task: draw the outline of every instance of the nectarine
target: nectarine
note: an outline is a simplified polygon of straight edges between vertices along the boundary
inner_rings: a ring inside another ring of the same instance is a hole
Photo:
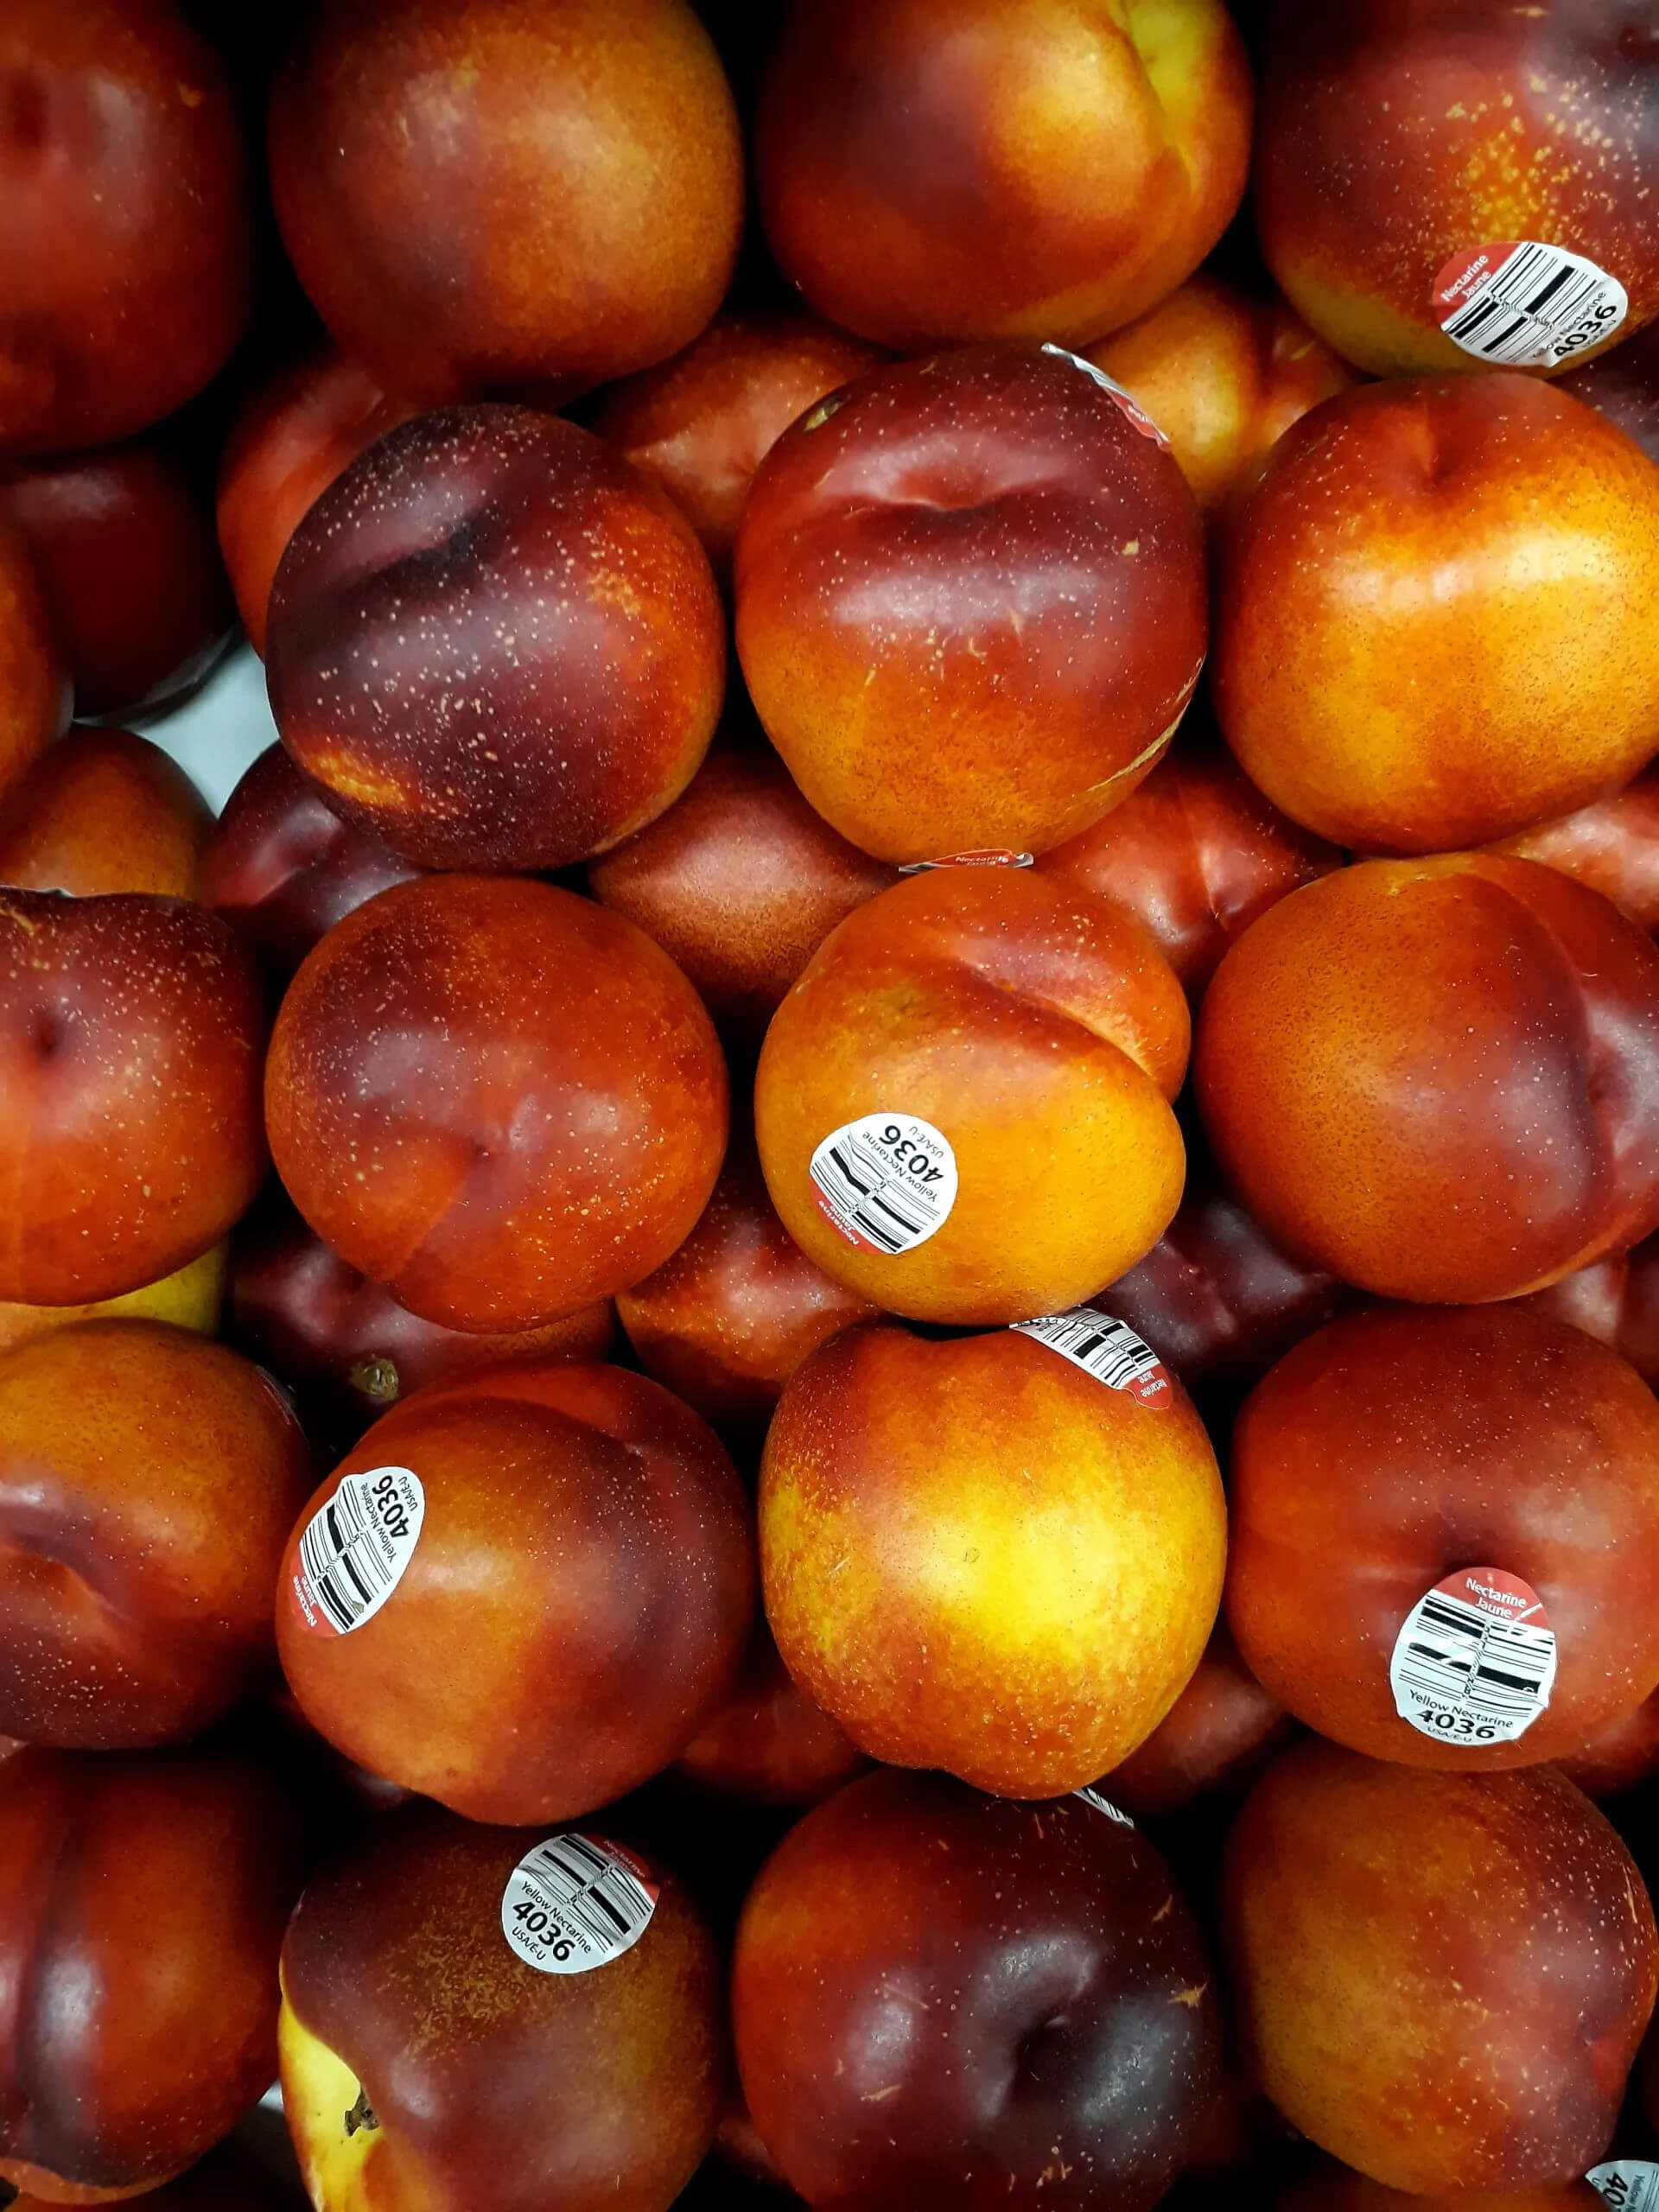
[[[145,738],[117,729],[75,728],[43,754],[0,809],[0,883],[35,891],[60,891],[79,898],[135,892],[181,899],[194,898],[213,817],[193,783],[168,754]]]
[[[568,893],[532,880],[436,875],[387,891],[339,923],[302,966],[279,1012],[266,1070],[267,1111],[272,1152],[283,1183],[309,1224],[341,1257],[424,1319],[468,1331],[517,1331],[569,1314],[652,1273],[687,1236],[713,1192],[727,1135],[728,1084],[717,1039],[696,995],[666,957],[628,922]]]

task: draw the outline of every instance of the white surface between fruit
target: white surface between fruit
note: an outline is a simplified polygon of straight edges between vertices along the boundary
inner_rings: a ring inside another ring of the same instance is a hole
[[[156,719],[134,718],[129,725],[165,750],[191,778],[215,813],[221,810],[228,796],[254,759],[277,738],[269,707],[264,664],[244,639],[200,690],[174,711]]]

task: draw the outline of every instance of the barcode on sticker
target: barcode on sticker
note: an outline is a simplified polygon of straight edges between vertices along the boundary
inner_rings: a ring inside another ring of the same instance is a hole
[[[421,1478],[407,1467],[385,1467],[344,1476],[332,1496],[313,1516],[298,1539],[299,1569],[293,1578],[294,1592],[308,1626],[325,1633],[348,1634],[374,1617],[394,1592],[413,1555],[424,1521],[425,1498]]]
[[[582,1834],[569,1831],[549,1837],[519,1860],[501,1898],[501,1927],[511,1946],[540,1972],[572,1975],[594,1970],[624,1955],[641,1939],[655,1911],[658,1891],[617,1848]]]
[[[1040,1342],[1112,1389],[1129,1391],[1142,1404],[1157,1405],[1173,1402],[1172,1380],[1156,1353],[1125,1323],[1095,1308],[1082,1306],[1068,1313],[1012,1325],[1015,1332]]]
[[[1446,264],[1437,281],[1434,299],[1444,332],[1463,350],[1495,365],[1550,366],[1607,338],[1620,327],[1629,311],[1628,294],[1620,281],[1586,257],[1557,246],[1527,241],[1488,246]]]
[[[1659,2166],[1645,2161],[1622,2159],[1603,2163],[1591,2171],[1586,2178],[1615,2212],[1659,2212]]]
[[[1389,1669],[1396,1712],[1421,1732],[1444,1741],[1476,1745],[1516,1741],[1548,1706],[1557,1668],[1557,1642],[1535,1591],[1498,1569],[1476,1568],[1448,1578],[1426,1593],[1409,1611],[1396,1640]]]
[[[850,1243],[892,1256],[910,1251],[931,1237],[949,1217],[957,1194],[957,1172],[953,1148],[937,1127],[911,1116],[872,1115],[839,1128],[817,1146],[809,1168],[820,1211]]]
[[[1074,1796],[1113,1822],[1133,1830],[1135,1826],[1131,1817],[1091,1786],[1075,1790]]]

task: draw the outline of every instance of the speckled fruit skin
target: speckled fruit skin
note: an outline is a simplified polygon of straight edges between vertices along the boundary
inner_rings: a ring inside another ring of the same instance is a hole
[[[1502,841],[1492,848],[1559,869],[1605,895],[1646,930],[1659,930],[1659,766],[1649,765],[1620,791]]]
[[[1520,1307],[1501,1305],[1478,1308],[1379,1308],[1344,1318],[1307,1338],[1281,1359],[1246,1402],[1233,1430],[1227,1617],[1243,1657],[1262,1682],[1301,1721],[1352,1749],[1411,1766],[1476,1770],[1526,1767],[1572,1752],[1659,1688],[1659,1406],[1635,1370],[1576,1328]],[[1532,1587],[1557,1638],[1558,1671],[1548,1707],[1514,1741],[1483,1744],[1428,1737],[1396,1713],[1389,1681],[1390,1656],[1414,1605],[1459,1568],[1498,1568]]]
[[[0,452],[35,453],[100,444],[148,427],[194,397],[224,364],[242,333],[251,297],[252,243],[245,159],[232,87],[218,54],[169,0],[96,0],[67,10],[48,0],[9,0],[0,33],[0,77],[10,91],[0,151]]]
[[[1472,380],[1421,380],[1364,386],[1314,410],[1282,439],[1223,546],[1212,681],[1220,725],[1248,775],[1294,821],[1347,846],[1424,853],[1491,841],[1598,798],[1646,765],[1659,738],[1659,471],[1609,422],[1565,393],[1510,373]]]
[[[35,891],[60,891],[79,898],[135,892],[181,899],[194,898],[213,816],[194,785],[167,753],[145,738],[117,729],[75,728],[44,753],[0,810],[0,883]]]
[[[746,1901],[733,1964],[733,1999],[740,2072],[759,2133],[788,2182],[813,2205],[839,2212],[899,2212],[917,2205],[1077,2212],[1103,2204],[1142,2212],[1158,2200],[1189,2156],[1219,2085],[1219,2015],[1206,1948],[1158,1852],[1133,1829],[1075,1798],[1037,1806],[997,1802],[941,1777],[878,1773],[852,1784],[802,1821],[766,1863]]]
[[[756,476],[734,554],[737,648],[759,716],[809,800],[846,837],[880,858],[905,864],[987,847],[1040,852],[1077,834],[1128,795],[1166,747],[1190,698],[1205,653],[1208,613],[1203,519],[1177,464],[1076,359],[1034,346],[1006,344],[880,367],[804,416],[774,446]]]
[[[1351,361],[1376,375],[1482,371],[1486,365],[1443,333],[1433,295],[1447,261],[1490,244],[1529,240],[1572,247],[1619,278],[1630,296],[1627,335],[1659,312],[1659,230],[1649,188],[1659,157],[1658,46],[1647,0],[1553,0],[1548,7],[1492,7],[1484,0],[1355,0],[1338,10],[1314,0],[1278,0],[1267,46],[1255,170],[1256,228],[1273,274],[1307,322]]]
[[[1613,1828],[1554,1768],[1496,1775],[1423,1774],[1310,1739],[1274,1764],[1249,1800],[1228,1841],[1222,1882],[1223,1932],[1245,2054],[1268,2094],[1300,2133],[1371,2178],[1414,2193],[1518,2188],[1578,2178],[1605,2151],[1655,1998],[1659,1941],[1641,1876]]]
[[[1357,1302],[1357,1294],[1327,1273],[1291,1259],[1268,1236],[1259,1222],[1223,1186],[1208,1163],[1201,1161],[1189,1180],[1175,1219],[1144,1259],[1110,1285],[1110,1309],[1139,1333],[1190,1389],[1206,1394],[1250,1387],[1297,1341]]]
[[[1274,2212],[1601,2212],[1605,2202],[1589,2182],[1580,2179],[1499,2191],[1434,2190],[1426,2194],[1393,2190],[1331,2161],[1322,2159],[1301,2176],[1274,2201]]]
[[[872,1756],[895,1765],[944,1769],[1000,1796],[1038,1798],[1092,1782],[1145,1741],[1194,1673],[1217,1614],[1225,1550],[1225,1510],[1210,1440],[1177,1383],[1153,1406],[1103,1383],[1045,1345],[1010,1332],[933,1342],[890,1323],[848,1331],[819,1351],[790,1380],[767,1436],[760,1489],[760,1558],[766,1615],[789,1672]]]
[[[92,1750],[136,1749],[190,1738],[260,1683],[271,1662],[274,1578],[290,1529],[314,1483],[311,1459],[296,1419],[267,1376],[235,1353],[183,1330],[146,1320],[106,1320],[54,1332],[0,1357],[0,1731],[21,1739]]]
[[[33,764],[68,727],[73,697],[67,665],[54,633],[46,600],[24,542],[12,526],[0,523],[0,798],[16,786]]]
[[[830,931],[859,905],[899,880],[896,870],[847,842],[807,803],[776,753],[763,742],[718,742],[679,799],[657,820],[589,866],[588,887],[600,902],[626,916],[668,951],[696,988],[721,1030],[746,1043],[758,1043],[774,1012]]]
[[[215,1244],[251,1204],[267,1166],[258,1097],[266,1017],[251,966],[226,925],[196,906],[137,893],[78,900],[27,891],[0,891],[0,1297],[25,1304],[78,1304],[117,1296],[169,1274]]]
[[[385,889],[416,880],[423,871],[401,858],[374,833],[348,824],[277,743],[257,756],[232,791],[208,836],[201,866],[200,899],[231,925],[274,982],[285,986],[308,954],[340,920]]]
[[[1573,1752],[1556,1761],[1560,1771],[1593,1799],[1613,1797],[1659,1773],[1659,1691],[1639,1706],[1584,1741]]]
[[[742,151],[732,97],[708,34],[683,0],[329,0],[293,47],[271,96],[269,140],[272,189],[284,242],[302,283],[338,343],[386,385],[431,404],[533,385],[565,396],[664,359],[690,342],[715,314],[732,274],[743,210]]]
[[[343,1444],[417,1389],[509,1363],[558,1358],[593,1360],[607,1358],[616,1340],[615,1314],[608,1301],[596,1302],[556,1320],[517,1332],[462,1332],[422,1319],[398,1306],[385,1289],[360,1275],[285,1208],[239,1228],[232,1249],[230,1334],[241,1349],[269,1368],[289,1389],[313,1433]]]
[[[880,352],[807,312],[754,311],[720,315],[683,353],[613,386],[602,396],[591,418],[594,429],[672,495],[696,530],[719,575],[728,579],[741,512],[759,464],[785,430],[815,403],[877,365]]]
[[[1197,1669],[1163,1720],[1140,1747],[1102,1779],[1103,1792],[1137,1818],[1163,1818],[1205,1796],[1238,1795],[1297,1733],[1294,1720],[1247,1668],[1224,1620],[1218,1621]]]
[[[463,1330],[522,1330],[568,1314],[652,1273],[688,1235],[713,1191],[727,1137],[729,1088],[717,1038],[696,995],[665,956],[628,922],[568,893],[531,880],[445,875],[391,889],[345,918],[306,960],[283,1003],[266,1066],[267,1120],[277,1171],[303,1217],[341,1256],[423,1319]]]
[[[1180,1198],[1185,1153],[1171,1107],[1185,1071],[1191,1024],[1180,988],[1143,926],[1117,908],[1019,868],[947,868],[911,878],[859,909],[828,938],[775,1016],[760,1057],[755,1094],[756,1131],[766,1180],[785,1230],[812,1261],[880,1307],[918,1319],[967,1325],[1012,1321],[1070,1307],[1139,1261],[1168,1225]],[[921,1116],[944,1135],[956,1155],[959,1191],[948,1217],[927,1240],[896,1255],[854,1244],[819,1205],[809,1168],[818,1145],[848,1123],[874,1113]]]
[[[609,849],[658,816],[684,790],[709,747],[724,696],[725,635],[718,592],[697,539],[667,494],[577,425],[521,407],[444,409],[391,430],[343,471],[301,521],[283,557],[270,597],[266,645],[270,705],[286,749],[343,815],[422,867],[530,872],[556,868]]]
[[[1005,335],[1089,341],[1142,314],[1188,276],[1220,237],[1243,196],[1249,164],[1253,95],[1243,45],[1220,0],[1169,0],[1153,9],[1127,9],[1114,0],[794,0],[769,55],[757,118],[757,181],[768,239],[783,270],[832,321],[903,352]]]
[[[710,1422],[763,1428],[790,1375],[824,1340],[880,1310],[814,1264],[790,1237],[771,1202],[750,1136],[735,1136],[708,1208],[677,1252],[646,1280],[619,1294],[618,1311],[633,1351],[645,1369]]]
[[[785,1669],[764,1619],[758,1618],[739,1675],[724,1699],[714,1709],[673,1770],[680,1779],[721,1799],[801,1809],[819,1802],[865,1768],[865,1758],[841,1727],[800,1689]]]
[[[420,411],[416,404],[387,391],[357,362],[323,346],[283,370],[250,395],[232,425],[220,456],[216,507],[219,541],[248,639],[263,658],[270,589],[292,532],[318,497],[369,445]]]
[[[94,2202],[148,2191],[192,2164],[234,2126],[271,2081],[276,2061],[276,1964],[285,1922],[301,1882],[296,1821],[287,1801],[264,1773],[244,1758],[197,1753],[86,1754],[29,1749],[6,1762],[0,1817],[0,1971],[12,1995],[0,2042],[0,2177],[48,2202]]]
[[[1650,324],[1635,336],[1621,342],[1611,353],[1599,354],[1581,370],[1575,370],[1560,380],[1561,388],[1603,413],[1634,440],[1650,460],[1659,462],[1659,326]]]
[[[319,1490],[296,1526],[277,1578],[277,1643],[289,1683],[311,1726],[354,1763],[477,1820],[505,1823],[578,1817],[642,1784],[680,1755],[735,1676],[753,1615],[754,1567],[747,1498],[726,1450],[701,1420],[652,1381],[614,1368],[547,1363],[507,1368],[419,1392],[375,1424]],[[343,1636],[308,1627],[296,1591],[299,1535],[345,1473],[409,1466],[426,1488],[425,1522],[401,1581],[378,1612]]]
[[[1611,1346],[1632,1365],[1652,1388],[1659,1389],[1659,1237],[1650,1236],[1631,1249],[1611,1254],[1534,1294],[1528,1304],[1570,1323]]]
[[[1518,859],[1476,855],[1354,866],[1294,893],[1264,915],[1223,960],[1201,1010],[1194,1068],[1197,1096],[1223,1169],[1272,1238],[1294,1255],[1379,1294],[1427,1302],[1477,1303],[1541,1288],[1593,1259],[1640,1242],[1659,1212],[1659,955],[1646,935],[1597,894],[1554,870]]]
[[[314,2202],[326,2212],[513,2212],[531,2203],[548,2212],[667,2212],[712,2141],[724,2067],[720,1962],[713,1940],[672,1873],[647,1861],[660,1892],[649,1927],[630,1950],[587,1974],[543,1974],[518,1955],[500,1931],[502,1895],[515,1866],[547,1831],[476,1828],[428,1805],[390,1814],[309,1884],[283,1944],[281,2058],[285,2107]],[[378,2125],[346,2133],[360,2091]],[[603,1823],[582,1831],[608,1841]]]
[[[1289,821],[1256,790],[1223,746],[1198,734],[1191,743],[1185,734],[1128,798],[1087,830],[1040,858],[1037,871],[1057,882],[1077,887],[1123,906],[1146,925],[1191,996],[1199,995],[1230,944],[1276,899],[1342,864],[1340,850]]]
[[[1223,513],[1255,479],[1277,440],[1309,409],[1354,385],[1354,372],[1319,340],[1281,299],[1251,296],[1213,276],[1197,275],[1136,321],[1088,348],[1088,358],[1127,389],[1168,438],[1177,460],[1206,515]]]
[[[235,625],[235,608],[207,505],[185,468],[157,441],[142,441],[0,470],[0,513],[16,528],[29,550],[74,686],[76,714],[83,718],[161,713],[194,691],[222,654]]]

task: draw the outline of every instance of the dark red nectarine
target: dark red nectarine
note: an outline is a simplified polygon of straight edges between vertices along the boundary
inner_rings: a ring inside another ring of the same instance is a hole
[[[728,1084],[718,1040],[696,995],[666,957],[629,922],[569,893],[531,880],[450,875],[396,887],[345,918],[308,957],[288,992],[274,1032],[265,1076],[272,1154],[284,1185],[311,1227],[346,1261],[423,1319],[462,1330],[517,1331],[567,1315],[652,1273],[689,1234],[713,1190],[728,1135]]]

